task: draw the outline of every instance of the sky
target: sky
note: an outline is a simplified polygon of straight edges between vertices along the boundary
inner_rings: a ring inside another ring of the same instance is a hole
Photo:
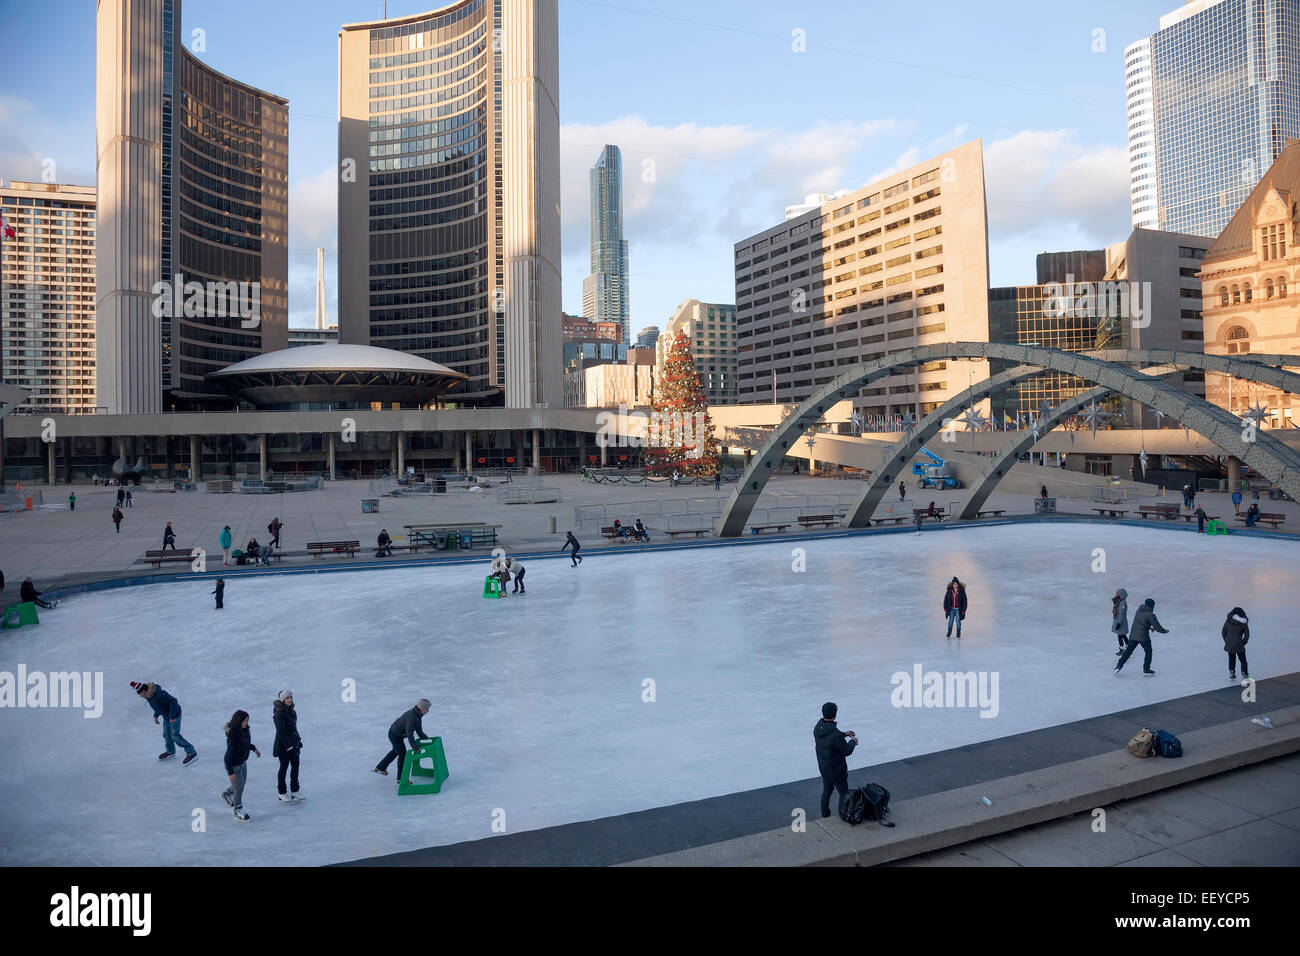
[[[734,303],[733,245],[783,220],[785,207],[812,193],[856,188],[964,142],[983,140],[992,285],[1032,284],[1037,252],[1100,247],[1126,239],[1130,231],[1123,48],[1152,33],[1178,0],[1091,0],[1086,5],[1009,0],[978,4],[941,0],[917,8],[859,0],[607,0],[559,0],[563,309],[580,314],[582,280],[589,273],[588,171],[607,142],[621,147],[624,166],[624,235],[629,242],[631,329],[664,324],[684,299]],[[340,24],[377,19],[383,0],[183,0],[181,25],[198,57],[215,69],[290,100],[290,325],[313,324],[316,246],[326,248],[327,309],[336,322],[337,33]],[[93,184],[95,167],[95,4],[89,0],[0,0],[5,68],[0,75],[0,179]],[[389,17],[431,10],[430,0],[388,0]]]

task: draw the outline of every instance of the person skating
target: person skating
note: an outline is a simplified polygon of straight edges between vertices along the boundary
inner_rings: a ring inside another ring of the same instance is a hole
[[[1127,636],[1129,631],[1127,601],[1127,591],[1119,587],[1112,599],[1112,620],[1111,631],[1117,636],[1118,644],[1117,656],[1122,655],[1128,643]]]
[[[141,698],[145,699],[153,711],[155,724],[161,724],[165,747],[165,751],[157,756],[160,761],[175,756],[176,747],[179,746],[187,753],[182,765],[191,765],[197,757],[197,751],[181,734],[182,709],[178,700],[155,683],[149,682],[131,682],[131,686]]]
[[[1230,612],[1221,630],[1224,643],[1224,649],[1228,654],[1229,670],[1228,680],[1233,682],[1237,681],[1236,670],[1236,660],[1240,660],[1242,676],[1245,680],[1251,680],[1245,653],[1245,647],[1249,639],[1248,617],[1242,608],[1234,607]]]
[[[270,534],[270,544],[277,549],[281,547],[280,536],[283,524],[279,518],[275,517],[267,526],[268,533]]]
[[[277,783],[279,799],[285,802],[304,799],[300,792],[299,777],[300,755],[302,741],[297,730],[297,719],[292,690],[282,690],[273,704],[273,720],[275,731],[272,756],[279,760]],[[286,792],[286,771],[289,771],[289,786]]]
[[[247,776],[247,760],[250,752],[255,753],[260,760],[260,751],[252,741],[249,725],[249,714],[242,710],[236,710],[225,727],[227,743],[224,759],[225,768],[230,784],[221,794],[222,799],[233,808],[234,819],[243,822],[247,822],[250,818],[242,805],[242,795],[245,788]]]
[[[172,522],[168,521],[164,530],[163,537],[163,550],[175,550],[175,534],[172,526]]]
[[[1208,516],[1203,507],[1197,506],[1194,513],[1197,521],[1197,530],[1198,534],[1204,534],[1205,524]]]
[[[965,586],[954,576],[945,590],[943,602],[943,608],[947,621],[947,637],[951,639],[954,625],[956,626],[956,636],[960,640],[962,622],[966,614],[968,605]]]
[[[388,736],[391,746],[390,751],[372,771],[384,775],[388,775],[387,768],[395,757],[398,762],[397,772],[400,781],[405,757],[406,745],[408,739],[412,749],[418,748],[420,740],[426,738],[422,725],[422,717],[428,714],[431,706],[429,699],[421,698],[416,705],[396,719],[388,730]]]
[[[829,799],[833,790],[839,790],[838,810],[842,813],[848,795],[847,756],[852,754],[857,744],[856,736],[852,731],[842,732],[836,726],[837,706],[834,702],[826,702],[822,708],[822,717],[814,727],[815,748],[819,770],[822,780],[822,791],[820,801],[821,817],[830,817]]]
[[[392,540],[385,528],[381,530],[377,538],[378,549],[375,556],[392,556]]]
[[[115,506],[112,513],[112,520],[115,526],[116,533],[120,533],[120,526],[124,516],[120,508]]]
[[[921,511],[914,509],[914,513],[913,522],[916,528],[916,534],[921,534],[924,515]]]
[[[226,525],[220,535],[219,541],[223,554],[223,567],[228,566],[233,539],[230,526]]]
[[[44,600],[40,596],[43,592],[36,590],[31,576],[24,579],[20,589],[20,597],[23,603],[34,603],[39,607],[47,609],[52,609],[58,602],[48,602]]]
[[[504,564],[505,569],[513,576],[514,584],[513,593],[517,593],[522,594],[526,593],[523,580],[525,573],[525,569],[521,562],[513,558],[507,558]]]
[[[1153,677],[1155,672],[1151,669],[1152,651],[1150,632],[1152,628],[1161,633],[1170,633],[1160,623],[1154,613],[1155,599],[1147,598],[1134,614],[1130,631],[1129,644],[1115,666],[1114,673],[1118,675],[1129,658],[1138,646],[1142,646],[1144,653],[1143,675]]]
[[[69,503],[71,511],[75,511],[76,501],[76,497],[75,492],[69,493]]]
[[[217,578],[214,589],[211,594],[215,595],[215,609],[223,609],[223,601],[225,584],[224,579]]]
[[[561,549],[562,553],[572,545],[573,550],[571,556],[571,566],[576,567],[582,562],[582,558],[579,552],[581,545],[571,531],[567,531],[565,542]]]

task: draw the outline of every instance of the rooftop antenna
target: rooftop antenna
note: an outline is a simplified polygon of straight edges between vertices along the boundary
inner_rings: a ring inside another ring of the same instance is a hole
[[[323,330],[327,328],[323,263],[323,248],[317,247],[317,272],[316,289],[315,310],[316,330]]]

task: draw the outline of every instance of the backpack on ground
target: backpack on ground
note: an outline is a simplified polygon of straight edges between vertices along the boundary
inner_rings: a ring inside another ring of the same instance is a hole
[[[867,802],[863,789],[859,787],[852,791],[842,805],[840,811],[841,819],[853,827],[867,820]]]
[[[1170,732],[1163,730],[1158,730],[1155,737],[1154,750],[1156,755],[1164,757],[1180,757],[1184,754],[1180,740]]]
[[[1128,752],[1135,757],[1144,758],[1153,756],[1155,736],[1148,729],[1142,729],[1131,739],[1127,746]]]
[[[856,788],[848,796],[840,817],[852,826],[871,820],[878,822],[882,825],[892,827],[893,823],[883,818],[887,812],[890,795],[888,790],[879,784],[870,783]]]

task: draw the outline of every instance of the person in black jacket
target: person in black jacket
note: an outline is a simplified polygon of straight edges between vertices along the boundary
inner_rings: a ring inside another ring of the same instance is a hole
[[[1234,607],[1229,614],[1221,631],[1224,643],[1224,649],[1227,653],[1229,665],[1229,681],[1236,682],[1236,659],[1241,660],[1242,676],[1245,680],[1250,680],[1245,652],[1245,648],[1250,636],[1247,613],[1240,607]]]
[[[183,748],[187,754],[182,764],[190,766],[197,757],[196,749],[180,734],[181,726],[182,708],[176,698],[154,683],[138,682],[130,682],[138,695],[147,701],[154,713],[154,724],[161,724],[166,751],[157,756],[160,761],[174,756],[177,744]]]
[[[386,529],[382,529],[377,538],[378,549],[375,556],[392,556],[392,551],[391,547],[392,541]]]
[[[299,790],[299,767],[302,742],[297,730],[297,719],[292,690],[282,690],[273,705],[273,721],[275,729],[273,756],[278,758],[279,766],[277,779],[279,799],[286,802],[304,799]],[[290,771],[289,789],[286,795],[286,770]]]
[[[31,577],[27,577],[23,582],[20,589],[20,594],[21,600],[25,603],[33,603],[40,607],[48,609],[54,607],[53,603],[42,600],[40,596],[43,593],[35,589],[33,581]]]
[[[270,542],[271,546],[278,549],[281,548],[280,535],[283,525],[279,518],[275,517],[268,525],[268,532],[270,535]]]
[[[1115,666],[1114,673],[1118,675],[1125,663],[1139,645],[1144,649],[1143,675],[1153,677],[1155,673],[1150,667],[1152,659],[1152,647],[1150,639],[1150,631],[1153,627],[1158,633],[1170,633],[1160,623],[1154,613],[1155,599],[1147,598],[1134,614],[1131,626],[1128,645]]]
[[[967,597],[965,587],[955,575],[945,590],[943,602],[943,608],[947,621],[947,637],[951,638],[955,622],[957,639],[961,638],[961,626],[967,611]]]
[[[413,749],[418,748],[420,740],[426,738],[422,726],[422,717],[428,714],[431,705],[429,700],[421,698],[412,709],[400,716],[389,728],[388,735],[391,747],[388,753],[372,771],[384,775],[388,775],[387,768],[395,757],[398,762],[398,776],[400,781],[404,760],[407,740]]]
[[[815,750],[823,785],[820,801],[821,817],[830,817],[829,801],[832,790],[838,790],[839,798],[838,808],[841,813],[848,795],[847,764],[846,757],[853,752],[857,744],[856,736],[852,731],[842,732],[836,727],[837,704],[829,701],[822,706],[822,719],[814,726]]]
[[[115,526],[116,533],[120,533],[120,525],[124,516],[120,508],[115,506],[112,512],[112,520]]]
[[[224,761],[230,785],[221,795],[223,800],[233,808],[233,814],[236,820],[247,821],[250,817],[244,810],[242,804],[242,795],[246,782],[248,756],[251,750],[260,760],[260,751],[251,740],[251,732],[249,728],[249,714],[242,710],[237,710],[225,728],[227,743]]]
[[[163,550],[175,550],[175,536],[172,524],[169,520],[166,525],[163,535]]]
[[[214,591],[209,593],[215,594],[215,609],[223,609],[224,588],[225,584],[224,579],[217,579],[215,586]]]
[[[571,555],[571,566],[575,567],[582,562],[582,558],[579,553],[581,545],[571,531],[567,531],[565,542],[561,549],[562,553],[571,546],[573,549]]]

